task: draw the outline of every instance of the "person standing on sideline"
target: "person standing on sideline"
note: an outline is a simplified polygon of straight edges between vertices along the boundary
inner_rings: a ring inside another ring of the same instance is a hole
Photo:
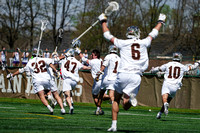
[[[22,59],[23,57],[22,62],[23,67],[25,67],[28,62],[29,58],[29,53],[27,49],[28,48],[26,48],[22,55]]]
[[[6,66],[7,66],[7,59],[6,61],[7,53],[6,49],[3,45],[2,47],[2,51],[0,53],[0,63],[2,67],[3,72],[4,71]]]
[[[14,51],[12,55],[13,59],[13,67],[18,67],[20,63],[20,57],[19,59],[20,55],[20,51],[21,52],[19,48],[17,48],[16,47],[15,52]]]
[[[197,62],[192,65],[188,66],[181,64],[182,58],[182,54],[180,53],[173,53],[173,61],[171,61],[158,67],[151,67],[153,68],[149,71],[152,73],[156,73],[160,71],[163,72],[164,72],[164,81],[162,87],[161,96],[162,94],[162,100],[163,104],[160,111],[158,113],[156,117],[158,119],[160,119],[163,112],[164,113],[166,114],[164,115],[168,115],[168,110],[170,101],[174,98],[177,91],[177,90],[181,89],[183,76],[184,76],[184,72],[187,72],[191,70],[195,69],[199,66],[200,62],[200,61]]]
[[[158,21],[158,23],[145,39],[140,39],[140,32],[139,28],[135,26],[131,26],[127,28],[127,32],[126,35],[128,39],[125,40],[119,39],[113,36],[110,32],[107,26],[107,18],[103,12],[98,18],[100,21],[102,27],[104,38],[112,43],[119,48],[120,52],[120,56],[121,60],[120,59],[119,69],[117,74],[117,78],[114,85],[115,91],[114,97],[114,101],[112,105],[112,122],[111,127],[107,130],[110,131],[117,131],[117,118],[119,110],[119,104],[122,96],[124,93],[123,103],[123,107],[126,111],[127,110],[132,106],[136,106],[137,104],[136,96],[139,90],[141,81],[142,72],[144,72],[148,67],[148,63],[149,61],[148,56],[147,49],[151,44],[152,39],[156,38],[161,27],[163,23],[165,23],[166,16],[164,14],[160,14]]]
[[[43,53],[43,58],[50,58],[50,53],[48,49],[49,48],[46,48],[44,54]]]
[[[88,58],[88,53],[86,48],[83,54],[83,55],[87,60]],[[82,62],[82,64],[87,66],[89,65],[85,62]]]

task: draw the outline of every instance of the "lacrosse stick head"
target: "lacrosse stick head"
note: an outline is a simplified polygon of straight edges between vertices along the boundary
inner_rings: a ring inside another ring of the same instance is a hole
[[[48,23],[48,21],[46,20],[41,20],[41,31],[44,31],[45,30]]]
[[[79,47],[79,49],[81,45],[81,41],[76,38],[74,40],[73,38],[71,45],[72,43],[72,48],[74,48]]]
[[[58,37],[61,38],[62,38],[63,33],[63,29],[61,28],[59,28],[58,31],[59,32]]]
[[[109,6],[105,9],[105,14],[106,16],[110,16],[112,12],[119,10],[119,4],[116,2],[114,1],[108,2]]]

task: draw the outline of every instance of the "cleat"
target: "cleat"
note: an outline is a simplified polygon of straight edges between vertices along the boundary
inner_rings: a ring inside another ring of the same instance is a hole
[[[133,94],[130,94],[129,102],[130,102],[133,107],[136,107],[137,105],[137,100]]]
[[[164,103],[164,111],[165,115],[168,115],[168,110],[169,104],[168,103]]]
[[[99,115],[99,110],[96,110],[95,113],[97,115]]]
[[[73,110],[74,110],[73,106],[72,106],[69,111],[69,114],[73,114]]]
[[[50,106],[46,108],[50,109],[49,110],[51,115],[53,115],[53,108]]]
[[[99,115],[104,115],[104,111],[103,110],[99,110]]]
[[[156,118],[159,119],[161,118],[162,113],[160,112],[158,112]]]
[[[110,128],[106,131],[112,132],[116,132],[117,130],[117,128],[116,127],[112,127]]]
[[[66,113],[64,108],[62,109],[61,110],[61,114],[64,115]]]

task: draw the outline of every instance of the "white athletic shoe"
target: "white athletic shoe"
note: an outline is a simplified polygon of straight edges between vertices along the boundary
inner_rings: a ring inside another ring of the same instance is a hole
[[[134,95],[135,94],[130,94],[129,102],[130,102],[133,107],[136,107],[137,105],[137,100]]]
[[[162,113],[159,111],[157,114],[156,118],[159,119],[161,118]]]
[[[112,127],[110,128],[106,131],[112,132],[116,132],[117,130],[117,128],[116,127]]]
[[[97,115],[99,115],[99,110],[96,110],[95,113]]]
[[[53,114],[53,108],[51,106],[47,106],[48,110],[49,108],[50,114],[54,115]]]
[[[66,113],[64,108],[62,109],[61,110],[61,114],[64,115]]]
[[[73,106],[72,106],[69,111],[69,114],[73,114],[73,110],[74,110]]]
[[[168,103],[164,103],[164,111],[165,115],[168,115],[168,110],[169,104]]]

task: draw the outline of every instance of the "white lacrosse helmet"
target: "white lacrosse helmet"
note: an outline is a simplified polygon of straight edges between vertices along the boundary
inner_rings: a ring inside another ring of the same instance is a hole
[[[115,45],[110,45],[109,48],[109,53],[117,53],[118,49]]]
[[[127,38],[131,38],[129,39],[134,38],[135,38],[139,39],[140,37],[140,29],[136,26],[131,26],[127,28],[127,33],[126,34]]]
[[[33,48],[32,52],[32,56],[36,56],[37,54],[37,48]],[[40,48],[39,50],[38,57],[42,57],[43,56],[43,52]]]
[[[75,54],[74,49],[70,48],[69,48],[67,49],[66,49],[64,53],[66,57],[74,56],[74,52]]]
[[[173,61],[177,61],[181,62],[182,61],[182,57],[183,57],[181,53],[175,52],[177,53],[173,53]]]
[[[78,40],[75,42],[74,41],[76,40],[76,38],[72,40],[72,46],[74,49],[75,47],[80,47],[81,44],[81,41],[80,40]],[[74,42],[74,43],[73,43]]]

